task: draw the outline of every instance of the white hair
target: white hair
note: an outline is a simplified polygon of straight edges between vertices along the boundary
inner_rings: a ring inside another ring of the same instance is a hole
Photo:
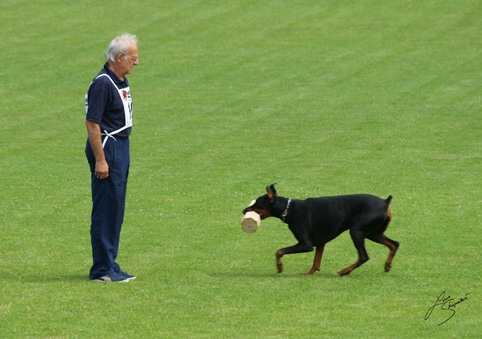
[[[113,39],[109,44],[106,51],[105,56],[107,61],[114,62],[116,57],[119,53],[123,54],[125,58],[129,48],[132,43],[137,45],[137,37],[131,34],[125,33]]]

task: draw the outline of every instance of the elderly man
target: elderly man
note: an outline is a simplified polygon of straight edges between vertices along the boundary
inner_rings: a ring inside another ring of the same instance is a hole
[[[121,229],[124,217],[127,182],[130,162],[129,143],[129,137],[132,127],[132,103],[129,85],[126,75],[131,73],[134,66],[139,64],[138,57],[137,38],[133,35],[125,34],[115,38],[108,46],[106,53],[106,63],[90,85],[85,99],[86,109],[86,123],[88,138],[85,151],[91,172],[92,205],[91,224],[91,238],[93,262],[89,276],[90,280],[105,282],[127,282],[136,277],[123,271],[116,261],[118,253]]]

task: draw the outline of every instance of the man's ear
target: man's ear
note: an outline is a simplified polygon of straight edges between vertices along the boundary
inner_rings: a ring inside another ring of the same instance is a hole
[[[125,58],[124,54],[120,53],[119,52],[116,56],[116,63],[118,63],[123,62],[121,61]]]

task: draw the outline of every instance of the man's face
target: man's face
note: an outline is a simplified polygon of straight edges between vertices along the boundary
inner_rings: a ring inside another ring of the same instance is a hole
[[[121,66],[122,72],[124,75],[131,74],[134,67],[134,66],[139,64],[138,57],[138,49],[136,45],[135,44],[131,44],[128,49],[127,55],[123,56],[122,57],[120,61],[119,66]]]

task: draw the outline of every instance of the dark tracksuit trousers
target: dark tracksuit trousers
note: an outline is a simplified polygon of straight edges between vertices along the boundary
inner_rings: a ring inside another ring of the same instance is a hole
[[[107,162],[109,166],[109,178],[102,180],[95,178],[95,158],[88,139],[86,146],[86,154],[91,170],[92,202],[91,227],[90,231],[92,247],[93,265],[91,268],[89,278],[94,279],[98,278],[110,272],[120,272],[120,267],[116,262],[119,246],[121,229],[124,218],[127,182],[130,162],[129,143],[129,138],[113,137],[104,136],[108,139],[104,147],[104,151]]]

